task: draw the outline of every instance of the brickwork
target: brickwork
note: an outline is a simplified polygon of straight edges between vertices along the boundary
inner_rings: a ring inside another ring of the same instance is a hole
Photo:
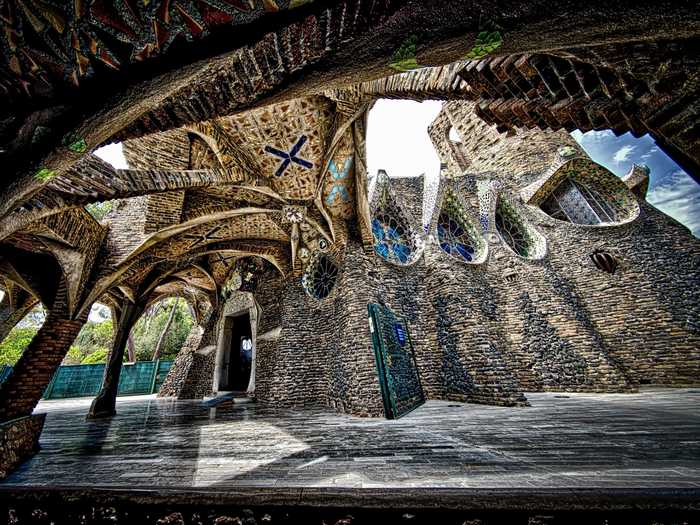
[[[30,415],[68,351],[71,345],[87,318],[87,314],[78,319],[70,319],[67,313],[67,302],[65,286],[61,286],[55,302],[44,323],[14,367],[12,373],[0,386],[0,421],[6,421],[19,417]]]
[[[515,204],[522,219],[547,239],[547,255],[539,261],[518,257],[504,244],[492,226],[486,233],[490,256],[483,270],[497,298],[497,315],[508,342],[509,361],[523,390],[628,390],[638,384],[653,383],[676,385],[697,383],[700,358],[696,308],[699,291],[693,284],[700,278],[697,263],[700,245],[685,228],[643,201],[642,197],[629,192],[627,198],[640,200],[641,211],[636,219],[616,225],[600,227],[571,224],[548,216],[536,205]],[[564,162],[558,155],[561,146],[573,147],[574,155],[583,155],[567,133],[546,131],[517,132],[514,136],[499,134],[492,128],[487,130],[486,147],[479,149],[473,135],[462,132],[463,144],[470,158],[469,172],[498,182],[497,195],[519,195],[522,188],[541,178],[551,177]],[[470,111],[469,103],[448,103],[440,119],[466,131],[485,127]],[[589,255],[602,248],[619,259],[620,266],[612,276],[596,268]]]
[[[430,398],[508,405],[525,405],[524,390],[628,392],[640,384],[688,385],[698,383],[698,338],[693,314],[698,290],[684,290],[687,277],[694,275],[693,263],[679,260],[658,265],[652,259],[674,258],[683,245],[698,249],[686,230],[642,201],[640,216],[621,225],[602,228],[573,225],[547,217],[539,208],[519,202],[520,190],[553,174],[563,161],[559,152],[564,145],[582,154],[567,133],[531,131],[508,136],[489,128],[472,113],[470,103],[449,103],[439,119],[460,131],[463,156],[470,159],[467,176],[457,190],[475,221],[485,205],[492,221],[484,237],[489,245],[488,261],[470,266],[445,255],[434,240],[426,244],[424,257],[409,267],[394,266],[366,253],[351,239],[343,255],[339,282],[329,297],[320,301],[309,298],[293,281],[268,276],[255,296],[263,307],[259,333],[282,327],[277,337],[258,341],[257,396],[259,402],[279,406],[327,405],[352,414],[377,415],[382,413],[366,317],[367,302],[381,302],[407,318],[424,389]],[[493,224],[494,202],[507,197],[523,222],[547,242],[547,252],[538,259],[519,258],[503,243]],[[418,230],[420,223],[423,179],[393,179],[389,183],[395,199]],[[596,268],[588,255],[598,248],[609,248],[622,262],[622,268],[612,276]],[[477,191],[477,180],[495,180],[494,196],[487,204]],[[668,271],[682,264],[683,273]]]
[[[683,53],[695,41],[691,39],[665,43],[668,47],[653,43],[644,43],[576,49],[551,55],[541,54],[512,55],[469,62],[459,74],[471,88],[465,98],[477,101],[476,112],[487,124],[496,124],[499,131],[512,130],[516,128],[589,131],[595,129],[611,129],[618,135],[629,132],[638,137],[649,132],[664,151],[697,177],[700,164],[700,142],[692,129],[699,110],[697,81],[693,79],[698,66],[696,53]],[[652,63],[658,63],[658,68],[652,73]]]
[[[145,220],[146,225],[144,233],[153,233],[166,227],[180,223],[185,195],[185,191],[171,191],[148,196]]]

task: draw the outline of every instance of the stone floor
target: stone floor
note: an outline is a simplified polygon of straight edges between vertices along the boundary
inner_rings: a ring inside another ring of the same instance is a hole
[[[41,402],[37,410],[49,413],[41,440],[42,451],[0,485],[123,487],[213,488],[256,487],[440,487],[463,488],[700,488],[700,389],[648,390],[637,394],[528,394],[531,408],[507,408],[432,401],[397,422],[341,416],[321,409],[274,410],[253,404],[237,404],[210,410],[198,402],[177,402],[146,396],[119,399],[118,416],[110,421],[88,422],[84,419],[91,399]]]

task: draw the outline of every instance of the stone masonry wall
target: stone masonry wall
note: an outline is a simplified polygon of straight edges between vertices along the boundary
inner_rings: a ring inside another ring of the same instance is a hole
[[[700,316],[700,243],[682,226],[642,200],[640,215],[630,223],[597,227],[578,225],[553,219],[536,207],[524,204],[518,197],[522,188],[557,168],[564,162],[557,153],[561,146],[571,146],[578,156],[586,156],[567,132],[519,131],[513,135],[500,134],[474,116],[470,103],[447,103],[445,113],[460,131],[465,150],[470,157],[469,173],[486,173],[502,185],[497,194],[513,197],[523,220],[542,234],[547,242],[547,254],[541,261],[519,257],[503,243],[498,235],[488,234],[490,255],[482,270],[498,298],[498,317],[508,342],[510,363],[523,390],[573,390],[626,391],[640,384],[691,385],[700,383],[700,337],[697,320]],[[613,275],[597,269],[590,257],[594,250],[604,250],[614,255],[620,265]]]
[[[37,452],[39,448],[38,440],[44,425],[46,414],[42,413],[11,420],[0,424],[0,480],[4,479],[11,472],[27,458]]]
[[[585,154],[565,132],[532,131],[500,134],[472,115],[470,103],[448,103],[438,120],[440,132],[432,137],[447,137],[448,124],[459,131],[461,142],[437,148],[444,157],[460,147],[460,159],[440,159],[448,164],[447,174],[464,176],[458,190],[477,224],[488,226],[483,235],[489,253],[484,262],[470,265],[442,251],[429,230],[422,256],[411,266],[396,266],[363,249],[356,232],[351,231],[343,254],[335,254],[340,271],[335,288],[328,297],[319,301],[306,294],[297,275],[284,278],[274,271],[262,277],[255,298],[260,308],[256,347],[256,397],[258,402],[276,406],[327,406],[341,412],[366,416],[382,416],[383,410],[367,319],[367,303],[382,303],[407,320],[423,387],[428,398],[513,406],[528,404],[523,391],[631,392],[640,384],[691,385],[700,383],[700,243],[682,226],[641,200],[639,216],[627,223],[593,227],[556,220],[521,199],[522,188],[549,176],[566,161],[560,157],[563,145],[580,157]],[[493,214],[500,199],[507,199],[522,223],[542,238],[543,248],[530,258],[520,256],[507,246],[493,225]],[[416,231],[421,230],[422,178],[390,179],[390,189]],[[600,270],[589,256],[596,250],[609,252],[619,264],[613,275]],[[478,192],[491,187],[490,198]],[[211,378],[202,373],[201,380],[211,384]]]
[[[192,371],[193,365],[195,360],[194,355],[200,343],[202,336],[201,329],[197,324],[193,326],[159,390],[158,397],[169,397],[184,398],[182,395],[184,387],[188,377]]]
[[[185,190],[179,190],[153,194],[148,196],[148,201],[146,213],[145,233],[153,233],[167,227],[180,223],[185,195]]]

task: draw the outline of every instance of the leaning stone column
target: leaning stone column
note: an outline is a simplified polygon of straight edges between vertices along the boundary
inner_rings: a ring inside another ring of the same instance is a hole
[[[12,329],[38,304],[38,300],[23,289],[19,289],[15,291],[15,305],[11,304],[10,293],[6,293],[0,303],[0,343],[4,340]]]
[[[126,347],[129,334],[133,326],[143,312],[144,307],[127,301],[121,312],[112,347],[107,360],[101,388],[93,402],[87,415],[87,419],[93,419],[116,416],[116,400],[124,353]]]
[[[78,319],[69,319],[65,285],[61,284],[53,306],[42,326],[22,355],[10,375],[0,386],[0,422],[6,421],[31,414],[76,337],[87,319],[87,312]]]

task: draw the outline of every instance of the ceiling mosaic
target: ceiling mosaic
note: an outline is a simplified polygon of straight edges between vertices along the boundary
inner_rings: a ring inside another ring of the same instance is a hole
[[[272,189],[285,198],[297,200],[313,200],[323,166],[324,156],[333,120],[332,106],[330,100],[320,97],[313,97],[288,101],[221,120],[222,126],[232,142],[243,145],[252,155],[262,176],[270,179]]]
[[[100,69],[119,71],[126,66],[164,54],[170,46],[179,41],[187,42],[199,39],[210,34],[217,26],[245,24],[256,20],[266,13],[294,7],[308,2],[297,0],[159,0],[135,1],[131,0],[97,1],[78,0],[69,1],[9,0],[0,4],[1,68],[9,71],[12,76],[0,77],[0,91],[11,97],[19,95],[48,96],[64,85],[77,86]]]
[[[328,165],[324,180],[322,195],[324,204],[333,216],[345,219],[351,219],[355,214],[355,179],[354,172],[355,168],[354,145],[352,134],[349,129],[343,136]]]

